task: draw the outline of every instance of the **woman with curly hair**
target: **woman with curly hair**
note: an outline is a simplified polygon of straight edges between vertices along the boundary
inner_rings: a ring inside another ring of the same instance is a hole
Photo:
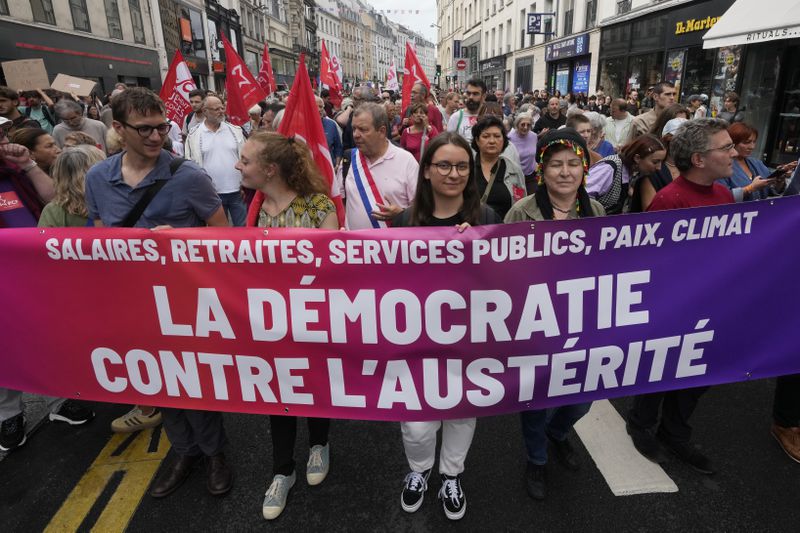
[[[303,142],[274,133],[256,131],[244,145],[236,167],[241,173],[243,186],[257,190],[248,212],[247,225],[265,228],[316,228],[339,229],[335,206],[326,194],[329,188],[325,180],[318,172],[309,149]],[[271,520],[277,518],[285,507],[289,492],[296,481],[294,452],[297,430],[297,417],[290,416],[270,415],[270,421],[273,450],[273,476],[262,505],[262,513],[265,519]],[[307,418],[310,450],[306,473],[308,485],[318,485],[325,479],[329,468],[329,448],[328,439],[330,420],[322,418]]]

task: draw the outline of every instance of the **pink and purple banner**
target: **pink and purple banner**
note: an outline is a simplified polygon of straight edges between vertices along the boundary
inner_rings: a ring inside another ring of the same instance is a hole
[[[301,416],[389,420],[422,420],[480,416],[664,390],[716,384],[800,372],[796,332],[800,330],[799,257],[792,243],[800,223],[800,198],[717,207],[559,222],[538,222],[470,228],[460,235],[454,228],[414,228],[346,232],[305,230],[205,229],[153,231],[126,229],[11,229],[0,231],[0,275],[5,281],[1,321],[0,386],[50,395],[101,401],[254,413],[286,413]]]

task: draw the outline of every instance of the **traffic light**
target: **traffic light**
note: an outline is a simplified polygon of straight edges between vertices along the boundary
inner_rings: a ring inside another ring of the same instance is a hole
[[[436,76],[439,77],[441,76],[442,69],[440,64],[437,64],[436,67]]]

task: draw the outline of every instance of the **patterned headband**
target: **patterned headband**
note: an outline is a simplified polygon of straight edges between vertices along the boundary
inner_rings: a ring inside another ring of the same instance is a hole
[[[580,157],[583,162],[583,181],[585,185],[589,167],[589,162],[584,149],[578,144],[568,139],[560,138],[562,139],[556,139],[546,144],[539,149],[538,160],[542,162],[545,152],[555,145],[558,144],[566,146],[572,150],[576,155]],[[538,185],[543,183],[543,167],[542,163],[538,163],[536,172]]]

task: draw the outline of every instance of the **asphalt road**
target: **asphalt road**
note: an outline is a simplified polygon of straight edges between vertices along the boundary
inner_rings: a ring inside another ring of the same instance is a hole
[[[269,481],[271,450],[267,417],[247,415],[225,415],[230,444],[227,455],[237,474],[233,491],[221,498],[206,494],[204,472],[200,466],[178,492],[161,501],[146,496],[147,482],[168,445],[159,432],[110,442],[109,422],[126,408],[96,403],[97,419],[83,428],[45,422],[31,437],[27,444],[0,462],[0,513],[3,531],[81,530],[174,531],[489,531],[797,531],[800,508],[800,464],[789,461],[769,434],[773,384],[772,380],[714,387],[703,399],[694,417],[697,444],[714,460],[719,472],[712,476],[698,474],[674,459],[662,467],[679,488],[678,492],[616,497],[579,440],[584,465],[580,472],[569,472],[555,462],[548,465],[549,495],[542,503],[529,499],[523,487],[524,457],[517,415],[480,418],[462,482],[469,503],[463,521],[447,521],[435,496],[440,484],[434,477],[422,508],[415,514],[404,513],[398,504],[406,467],[398,424],[336,420],[331,429],[332,468],[323,485],[310,488],[301,473],[282,516],[270,523],[261,518],[261,501]],[[307,434],[301,422],[296,459],[303,466],[307,457]],[[612,401],[618,412],[625,412],[628,399]]]

